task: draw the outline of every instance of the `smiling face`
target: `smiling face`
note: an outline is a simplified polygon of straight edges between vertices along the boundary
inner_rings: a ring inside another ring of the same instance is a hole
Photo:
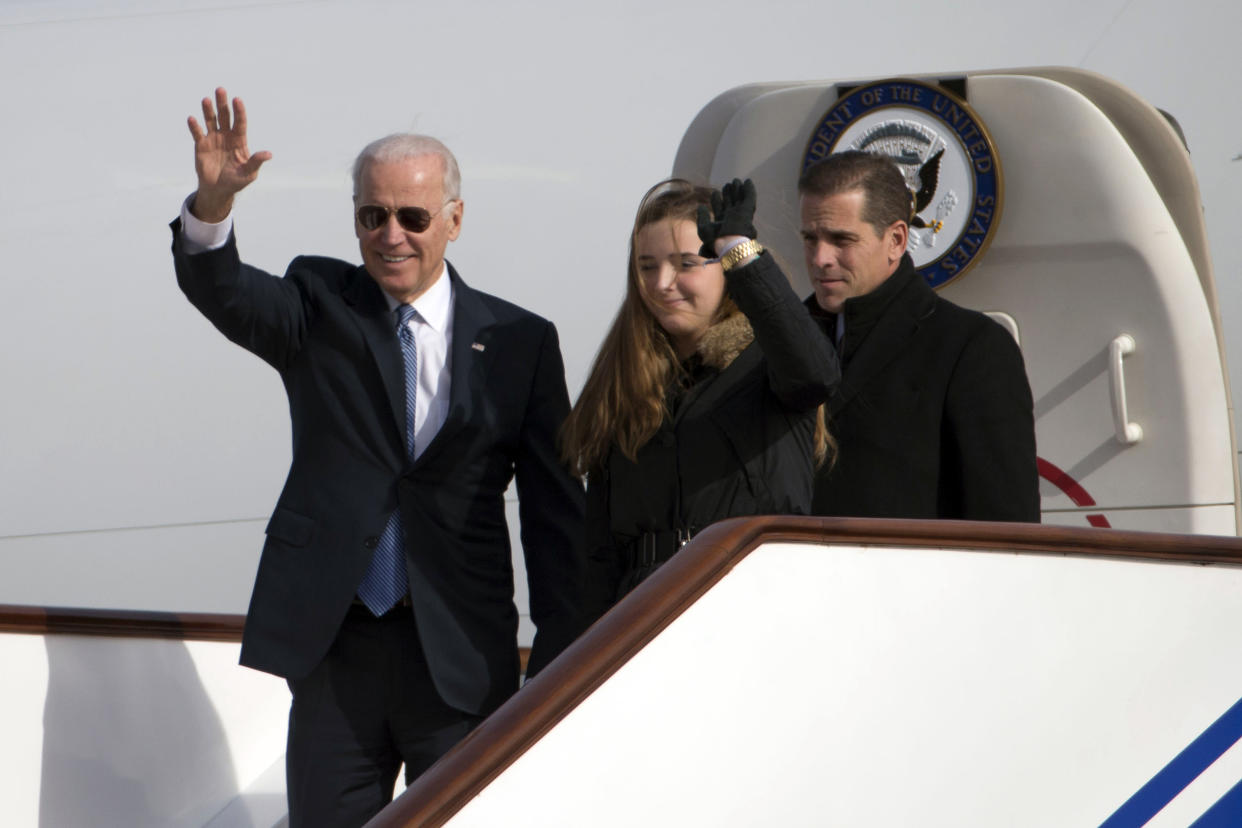
[[[701,336],[712,323],[724,296],[725,282],[721,265],[717,262],[709,263],[699,255],[700,242],[695,222],[687,219],[674,219],[653,222],[639,229],[635,238],[634,257],[643,302],[672,341],[679,358],[684,359],[693,353]]]
[[[448,243],[459,236],[463,213],[463,201],[455,200],[445,205],[442,161],[437,155],[422,155],[389,162],[374,161],[367,164],[359,176],[355,207],[368,204],[389,208],[422,207],[432,214],[431,226],[419,234],[403,229],[394,213],[389,213],[385,222],[373,230],[366,230],[355,220],[355,230],[364,264],[369,274],[385,293],[402,303],[408,303],[422,295],[435,281],[442,268],[444,253]]]
[[[857,189],[826,196],[803,195],[801,201],[801,232],[808,275],[819,306],[830,313],[840,313],[846,299],[871,293],[895,272],[906,247],[908,229],[903,221],[894,222],[880,233],[862,218],[865,194]]]

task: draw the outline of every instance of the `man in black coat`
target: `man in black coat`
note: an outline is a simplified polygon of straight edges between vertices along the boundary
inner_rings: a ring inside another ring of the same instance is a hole
[[[354,167],[355,228],[364,266],[318,257],[298,257],[282,279],[240,263],[230,215],[234,195],[254,180],[270,153],[248,153],[244,106],[221,90],[203,102],[204,128],[190,118],[199,187],[173,225],[173,253],[179,285],[193,304],[229,339],[263,358],[279,372],[289,399],[293,444],[291,471],[270,520],[245,627],[241,663],[288,678],[292,696],[286,768],[291,826],[359,826],[390,801],[397,771],[404,762],[408,784],[518,688],[517,613],[503,494],[516,479],[532,619],[538,627],[527,674],[534,674],[571,641],[580,629],[582,488],[558,461],[554,439],[569,406],[555,327],[532,313],[468,287],[442,255],[461,230],[463,210],[456,162],[446,147],[428,136],[393,135],[365,147]]]
[[[838,441],[839,457],[819,473],[813,503],[814,514],[841,516],[968,519],[1039,522],[1040,510],[1032,397],[1019,348],[1005,329],[982,313],[964,309],[934,294],[906,252],[912,201],[900,170],[886,156],[844,151],[809,167],[799,181],[801,228],[807,267],[814,293],[806,302],[838,349],[843,371],[842,383],[829,402],[829,427]]]

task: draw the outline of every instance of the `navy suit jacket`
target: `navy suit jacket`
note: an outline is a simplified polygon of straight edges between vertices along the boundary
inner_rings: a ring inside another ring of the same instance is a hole
[[[291,679],[306,676],[326,654],[352,602],[389,513],[400,507],[406,534],[410,593],[423,650],[438,692],[447,703],[466,712],[486,715],[517,688],[519,674],[512,562],[503,496],[511,479],[516,479],[532,618],[537,628],[527,673],[534,674],[574,639],[580,625],[582,487],[557,460],[556,435],[569,407],[557,332],[551,323],[512,304],[469,288],[448,264],[455,294],[449,412],[442,428],[415,462],[405,454],[404,374],[393,314],[365,268],[329,258],[299,256],[281,279],[241,263],[233,237],[222,249],[191,255],[183,249],[179,221],[173,221],[173,251],[178,283],[191,302],[229,339],[262,358],[280,373],[288,396],[292,428],[292,465],[269,524],[245,626],[241,662]]]

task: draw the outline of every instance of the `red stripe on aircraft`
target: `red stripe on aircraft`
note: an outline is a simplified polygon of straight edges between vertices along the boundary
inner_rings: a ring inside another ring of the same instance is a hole
[[[1037,456],[1037,466],[1040,477],[1047,480],[1068,496],[1076,506],[1088,506],[1097,505],[1095,501],[1080,484],[1067,473],[1047,460]],[[1099,528],[1111,528],[1111,525],[1104,514],[1092,514],[1085,517],[1091,526]]]

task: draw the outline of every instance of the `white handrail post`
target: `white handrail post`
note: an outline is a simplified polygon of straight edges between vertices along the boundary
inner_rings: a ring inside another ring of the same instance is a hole
[[[1109,351],[1109,369],[1112,402],[1116,440],[1124,445],[1135,445],[1143,439],[1143,429],[1141,425],[1129,421],[1127,403],[1123,362],[1124,356],[1134,353],[1136,349],[1136,342],[1131,335],[1122,333],[1111,341]]]

